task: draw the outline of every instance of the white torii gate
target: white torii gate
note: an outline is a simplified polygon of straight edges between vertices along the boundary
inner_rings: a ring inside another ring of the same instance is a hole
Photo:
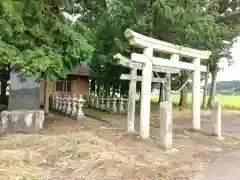
[[[124,33],[130,44],[132,46],[144,49],[143,54],[131,53],[131,61],[136,62],[140,62],[144,64],[142,71],[142,90],[141,97],[140,120],[140,138],[145,139],[149,138],[150,113],[151,87],[152,75],[153,67],[156,66],[163,68],[184,69],[193,71],[193,80],[192,118],[192,128],[197,130],[200,129],[200,71],[206,72],[206,66],[201,66],[200,62],[202,58],[203,59],[208,59],[211,54],[211,51],[202,51],[194,49],[183,47],[152,38],[142,35],[131,30],[127,29]],[[172,55],[171,56],[170,60],[159,58],[153,57],[153,53],[154,51]],[[186,57],[193,60],[193,63],[188,63],[179,61],[179,56]]]

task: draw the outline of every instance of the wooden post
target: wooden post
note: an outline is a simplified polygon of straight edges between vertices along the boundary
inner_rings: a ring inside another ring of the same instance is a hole
[[[193,76],[192,87],[192,121],[192,129],[199,130],[200,130],[201,126],[200,121],[200,113],[201,107],[200,102],[201,102],[200,85],[200,58],[195,58],[193,61],[194,66],[195,68]]]
[[[140,117],[140,138],[143,139],[148,139],[149,137],[149,131],[150,119],[151,93],[151,89],[152,71],[152,61],[148,58],[152,58],[153,54],[153,48],[148,48],[144,49],[144,55],[148,56],[146,57],[147,61],[146,61],[142,71],[142,81],[141,85],[142,89],[141,98]]]

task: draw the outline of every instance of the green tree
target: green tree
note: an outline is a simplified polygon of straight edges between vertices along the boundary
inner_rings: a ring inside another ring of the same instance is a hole
[[[0,58],[2,64],[18,64],[23,72],[28,76],[35,75],[39,76],[45,79],[51,80],[65,75],[75,66],[89,58],[90,60],[93,49],[85,36],[84,32],[76,31],[76,25],[74,25],[67,19],[62,10],[65,7],[73,6],[74,5],[72,1],[42,0],[1,0],[0,3],[0,49]]]
[[[218,69],[217,65],[221,57],[228,57],[230,63],[229,50],[232,44],[232,40],[236,35],[236,22],[226,20],[232,19],[228,16],[225,9],[224,14],[226,18],[222,19],[223,10],[219,11],[222,6],[221,1],[215,1],[205,0],[201,1],[197,0],[184,0],[186,1],[173,0],[129,1],[117,1],[112,2],[101,1],[103,5],[99,5],[97,1],[87,1],[88,4],[80,3],[85,11],[84,16],[79,19],[84,19],[87,25],[90,29],[92,33],[92,43],[95,48],[94,55],[90,63],[95,77],[101,77],[102,83],[120,83],[119,78],[120,74],[126,70],[113,65],[114,61],[111,57],[116,53],[121,53],[128,56],[130,52],[138,50],[130,48],[123,35],[126,28],[130,28],[140,33],[160,39],[169,42],[198,49],[213,51],[211,59],[203,63],[208,64],[211,74],[215,75]],[[187,77],[181,74],[174,78],[182,81]],[[173,83],[173,89],[178,89],[176,83]],[[235,14],[238,8],[233,9]]]

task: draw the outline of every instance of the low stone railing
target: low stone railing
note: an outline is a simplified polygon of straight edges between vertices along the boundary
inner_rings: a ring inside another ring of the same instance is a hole
[[[85,118],[85,116],[82,109],[86,100],[83,99],[81,95],[79,96],[81,97],[77,98],[76,95],[72,96],[68,94],[53,94],[51,97],[51,106],[50,108],[56,111],[64,114],[65,115],[75,117],[78,119],[76,120],[81,120]]]
[[[99,97],[98,95],[90,94],[92,95],[88,95],[87,100],[88,107],[98,109],[102,111],[105,111],[111,113],[116,113],[123,114],[127,112],[128,110],[128,100],[123,98],[114,98],[116,97],[111,98],[107,98]]]

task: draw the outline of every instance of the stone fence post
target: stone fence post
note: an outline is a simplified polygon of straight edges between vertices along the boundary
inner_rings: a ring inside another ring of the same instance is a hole
[[[63,95],[59,95],[59,106],[58,111],[61,112],[63,107]]]
[[[103,111],[104,111],[105,107],[104,98],[102,96],[100,99],[100,110]]]
[[[78,109],[77,116],[77,120],[84,120],[85,118],[85,116],[82,110],[83,104],[84,106],[85,100],[83,99],[82,98],[81,94],[78,100]]]
[[[59,105],[59,99],[60,97],[57,93],[56,98],[56,103],[54,108],[57,112],[58,111]]]
[[[171,149],[172,147],[172,104],[169,102],[164,102],[160,103],[160,146],[165,150]],[[149,128],[148,126],[147,128]]]
[[[67,106],[66,115],[71,115],[72,109],[72,99],[69,93],[67,100]]]
[[[211,125],[211,135],[216,136],[219,138],[221,138],[221,104],[217,102],[213,104],[212,110]]]
[[[106,111],[109,112],[110,110],[110,100],[108,96],[106,99]]]
[[[112,103],[112,113],[116,113],[117,111],[117,101],[115,100],[118,100],[114,97],[113,96]]]
[[[64,113],[65,115],[67,108],[67,94],[64,94],[63,97],[63,102],[62,113]]]
[[[73,116],[73,117],[77,115],[77,105],[78,101],[77,103],[78,98],[77,100],[75,93],[72,99],[72,109],[71,116]]]
[[[98,109],[99,109],[99,99],[98,95],[96,95],[95,100],[95,108]]]
[[[124,100],[125,99],[121,98],[119,100],[119,112],[120,114],[124,113]]]

